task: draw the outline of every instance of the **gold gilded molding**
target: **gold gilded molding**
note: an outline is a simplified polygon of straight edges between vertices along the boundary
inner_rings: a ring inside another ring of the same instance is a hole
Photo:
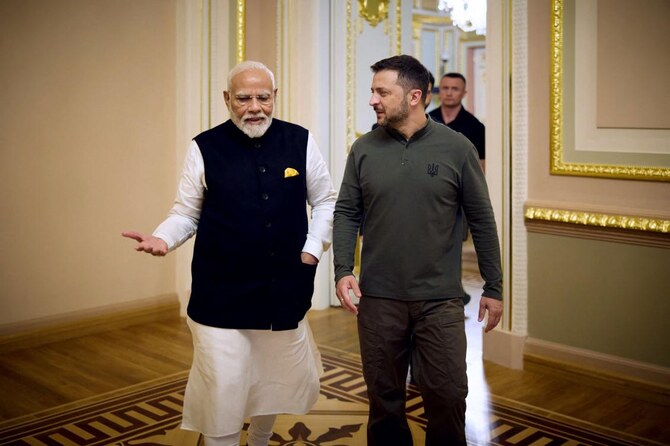
[[[449,15],[432,15],[416,13],[412,15],[413,21],[422,24],[434,25],[441,26],[452,25],[453,23]]]
[[[614,229],[622,229],[645,232],[666,234],[670,234],[670,220],[652,218],[589,212],[533,207],[529,207],[525,209],[524,216],[526,220],[539,220],[543,221],[554,222]]]
[[[237,63],[244,61],[246,56],[245,52],[246,26],[246,0],[237,0],[236,9],[236,19],[237,25],[236,32],[237,42],[236,55],[236,59]]]
[[[360,16],[366,20],[373,28],[382,21],[386,20],[388,16],[388,12],[389,0],[358,0]]]
[[[459,41],[464,42],[478,42],[485,43],[486,41],[486,36],[484,35],[479,35],[474,32],[475,31],[465,32],[461,31],[459,34]]]
[[[550,174],[565,175],[658,181],[670,181],[670,169],[664,167],[646,166],[632,166],[608,164],[577,163],[564,161],[563,118],[563,45],[564,38],[563,31],[563,0],[552,0],[551,9],[551,34],[550,113]]]
[[[402,54],[402,27],[401,25],[402,17],[401,0],[396,0],[396,51],[398,55]]]

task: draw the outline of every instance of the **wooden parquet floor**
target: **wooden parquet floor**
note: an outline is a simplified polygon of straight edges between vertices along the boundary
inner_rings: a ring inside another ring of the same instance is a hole
[[[131,386],[165,378],[188,370],[191,358],[190,334],[184,320],[174,319],[141,325],[0,355],[0,425],[10,425],[18,419],[29,419],[38,413],[88,400],[94,400],[105,394],[122,391]],[[475,306],[472,302],[466,309],[469,324],[476,328],[468,331],[471,349],[468,355],[470,394],[468,398],[468,435],[478,439],[489,433],[491,408],[496,404],[523,410],[527,413],[555,420],[572,420],[572,425],[582,426],[600,432],[611,431],[640,440],[629,444],[670,444],[670,404],[649,401],[557,375],[509,369],[482,360],[475,337],[480,331],[473,313]],[[355,318],[338,307],[310,312],[309,319],[317,342],[333,357],[358,354]],[[474,303],[478,296],[473,295]]]
[[[147,382],[161,382],[183,374],[189,369],[192,355],[191,337],[184,319],[174,318],[11,352],[0,354],[0,427],[12,426],[18,422],[27,422],[49,411],[56,413],[67,407],[79,407],[117,392],[124,393],[136,386],[143,388]],[[670,402],[666,397],[650,401],[644,397],[557,373],[509,369],[481,360],[481,324],[476,322],[476,311],[481,289],[481,280],[472,268],[464,268],[464,285],[474,299],[466,307],[466,326],[468,337],[468,370],[470,389],[468,400],[467,426],[469,439],[490,437],[492,411],[513,409],[530,419],[532,415],[599,433],[614,432],[613,438],[633,439],[629,444],[670,445]],[[343,360],[359,354],[355,317],[339,308],[311,311],[308,316],[316,341],[330,357]],[[615,444],[606,442],[590,443],[585,441],[569,443],[554,443],[538,440],[535,444]],[[522,444],[512,437],[495,444]]]
[[[181,412],[187,375],[185,371],[139,385],[21,418],[0,423],[0,445],[82,445],[95,446],[112,444],[118,446],[147,445],[199,446],[199,434],[180,430]],[[280,415],[275,423],[270,441],[271,446],[305,445],[318,446],[360,446],[366,444],[367,394],[358,355],[327,347],[321,347],[324,369],[321,379],[321,396],[311,411],[304,415]],[[469,446],[513,445],[517,446],[564,445],[652,446],[658,443],[596,426],[491,395],[484,413],[475,415],[469,411],[467,436]],[[424,444],[426,421],[420,392],[411,384],[407,393],[407,416],[416,445]],[[473,427],[472,417],[487,421]],[[246,434],[243,430],[243,445]]]

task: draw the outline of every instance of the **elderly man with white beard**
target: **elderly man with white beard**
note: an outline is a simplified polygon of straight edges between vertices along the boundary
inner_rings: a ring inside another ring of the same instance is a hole
[[[305,316],[310,306],[318,260],[331,244],[333,211],[336,196],[327,167],[311,133],[303,127],[272,118],[277,90],[273,73],[261,62],[245,61],[230,70],[224,97],[231,119],[196,136],[189,146],[175,201],[167,217],[150,236],[129,230],[121,235],[138,241],[135,250],[162,257],[197,233],[192,262],[192,288],[187,310],[187,321],[193,336],[194,356],[185,395],[182,428],[203,433],[206,446],[239,445],[244,420],[251,417],[246,442],[251,446],[267,446],[277,413],[308,413],[319,395],[320,357]],[[307,203],[311,208],[311,219],[307,219]]]

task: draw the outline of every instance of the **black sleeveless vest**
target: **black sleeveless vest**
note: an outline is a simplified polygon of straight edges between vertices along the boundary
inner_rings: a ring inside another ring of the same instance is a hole
[[[306,154],[308,131],[300,126],[274,119],[268,131],[260,138],[248,138],[230,120],[195,137],[203,157],[207,188],[205,192],[195,243],[192,265],[192,291],[187,310],[189,317],[199,323],[220,328],[284,330],[295,328],[310,307],[316,266],[306,265],[299,260],[306,239],[308,227],[306,205]]]

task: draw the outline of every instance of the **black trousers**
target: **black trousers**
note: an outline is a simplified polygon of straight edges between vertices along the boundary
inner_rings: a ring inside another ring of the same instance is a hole
[[[406,397],[406,381],[409,364],[412,368],[412,375],[421,393],[427,420],[426,446],[466,445],[465,432],[465,415],[467,390],[466,357],[466,342],[463,303],[461,298],[431,301],[417,301],[413,302],[363,296],[359,302],[358,329],[364,375],[370,403],[367,435],[369,446],[412,446],[413,442],[405,411]]]

